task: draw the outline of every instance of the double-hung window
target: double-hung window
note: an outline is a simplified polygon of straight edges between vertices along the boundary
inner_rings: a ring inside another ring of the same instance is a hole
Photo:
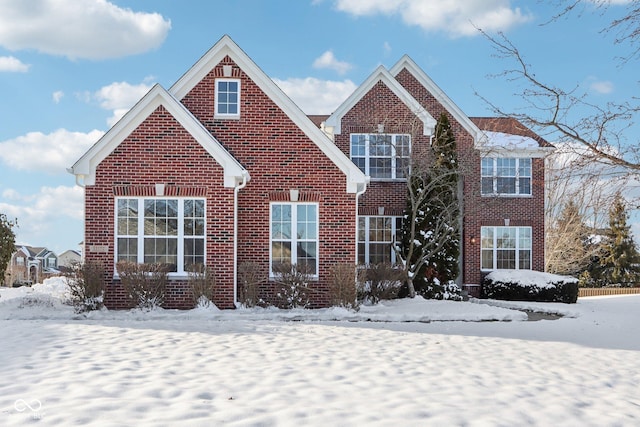
[[[271,243],[270,252],[272,272],[282,265],[296,265],[298,269],[317,276],[318,268],[318,205],[314,203],[272,203],[270,215],[270,237]]]
[[[506,269],[531,269],[532,249],[532,227],[481,227],[481,267],[483,270]]]
[[[205,263],[205,199],[164,198],[117,198],[116,203],[116,261],[127,261],[137,263],[160,264],[167,266],[170,272],[181,273],[192,271],[194,267]]]
[[[399,240],[399,233],[401,229],[402,217],[380,216],[360,216],[358,219],[358,264],[364,264],[395,263],[395,253],[392,247],[393,240]]]
[[[481,191],[483,195],[531,195],[531,185],[532,169],[531,158],[512,158],[486,157],[482,159],[481,168]]]
[[[224,118],[237,118],[240,114],[240,79],[216,79],[215,88],[215,117]]]
[[[409,135],[399,134],[351,134],[350,151],[351,155],[351,159],[359,168],[362,171],[373,179],[404,179],[408,171],[411,146],[411,140]]]

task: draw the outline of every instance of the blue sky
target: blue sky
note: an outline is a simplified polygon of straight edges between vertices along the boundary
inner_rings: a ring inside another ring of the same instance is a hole
[[[495,51],[475,27],[491,33],[502,31],[521,51],[541,79],[563,87],[580,86],[596,104],[620,100],[637,90],[637,79],[632,66],[621,67],[615,56],[624,55],[624,47],[613,45],[612,36],[599,32],[613,17],[624,11],[624,6],[613,6],[605,16],[588,5],[583,14],[574,14],[543,26],[558,11],[545,2],[498,0],[460,0],[454,3],[437,0],[295,0],[182,1],[168,0],[2,0],[0,8],[0,212],[18,220],[17,243],[48,247],[59,253],[67,249],[76,249],[83,238],[83,191],[66,170],[156,82],[168,88],[226,33],[309,114],[329,114],[380,64],[390,67],[406,53],[471,117],[492,114],[476,92],[509,111],[525,105],[513,94],[515,89],[503,80],[489,77],[514,65],[491,56]]]

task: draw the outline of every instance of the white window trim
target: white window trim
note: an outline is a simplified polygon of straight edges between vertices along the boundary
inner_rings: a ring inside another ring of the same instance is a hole
[[[497,157],[488,156],[482,157],[481,164],[481,196],[502,197],[516,197],[529,198],[533,196],[533,159],[528,157]],[[497,188],[498,175],[497,172],[498,168],[497,163],[497,159],[515,159],[516,163],[515,170],[516,170],[515,181],[515,193],[498,193]],[[531,173],[529,176],[525,176],[522,178],[529,178],[530,182],[529,189],[529,193],[520,193],[520,177],[519,173],[520,167],[519,167],[521,159],[526,159],[530,161],[530,167]],[[482,175],[482,161],[486,159],[491,159],[493,164],[492,167],[492,175]],[[493,191],[490,193],[482,193],[482,178],[492,178]]]
[[[205,198],[199,197],[154,197],[150,196],[144,197],[115,197],[114,210],[114,277],[118,278],[119,276],[115,267],[118,262],[118,237],[133,237],[137,238],[137,264],[144,264],[144,200],[178,200],[178,235],[176,236],[177,242],[177,272],[168,272],[168,277],[175,278],[187,277],[189,273],[184,270],[184,201],[189,200],[200,200],[204,201],[204,210],[205,214],[204,221],[204,259],[206,265],[207,253],[206,237],[207,235],[207,203]],[[138,233],[136,236],[130,235],[118,235],[118,200],[129,200],[131,199],[138,200],[138,215],[137,219],[138,225]],[[188,238],[194,236],[186,236]]]
[[[317,253],[316,258],[315,274],[311,275],[311,279],[318,279],[319,275],[320,253],[320,243],[319,228],[320,218],[319,203],[315,202],[297,202],[276,201],[270,202],[269,211],[269,278],[274,280],[275,276],[272,268],[273,264],[273,257],[272,250],[274,237],[273,234],[273,211],[272,207],[275,205],[287,205],[291,206],[291,222],[292,228],[291,232],[292,236],[290,240],[291,242],[291,263],[296,264],[292,261],[297,260],[297,245],[298,241],[295,228],[297,225],[297,209],[294,208],[300,205],[308,206],[312,205],[316,207],[316,228],[315,232],[316,238],[315,240]],[[279,242],[285,239],[277,239]],[[302,240],[303,241],[310,241],[310,239]]]
[[[406,176],[401,177],[397,177],[397,158],[410,159],[412,148],[411,134],[374,133],[352,133],[349,137],[349,150],[350,158],[353,162],[352,136],[365,136],[365,169],[363,172],[373,181],[406,181]],[[392,136],[392,141],[391,148],[392,152],[390,157],[391,161],[391,177],[372,177],[370,174],[370,162],[371,158],[388,158],[385,156],[370,156],[370,135],[381,136]],[[409,138],[409,155],[404,157],[398,157],[396,154],[396,145],[395,141],[398,136],[405,136]],[[358,158],[364,158],[361,156],[354,156]]]
[[[214,101],[214,119],[236,119],[240,117],[241,109],[241,80],[234,78],[215,78]],[[220,113],[218,110],[218,82],[235,82],[238,84],[237,99],[237,113],[233,114],[225,113]]]
[[[365,249],[364,260],[364,264],[370,264],[370,244],[372,243],[369,238],[370,233],[370,218],[391,218],[391,234],[392,240],[389,244],[390,255],[390,261],[392,265],[397,263],[396,254],[392,247],[394,237],[396,236],[399,230],[398,229],[397,220],[402,218],[401,216],[381,215],[360,215],[357,217],[358,233],[356,237],[356,252],[360,243],[364,243]],[[357,240],[360,231],[359,226],[361,217],[365,219],[365,238],[364,242]],[[356,253],[356,258],[360,265],[360,253]],[[386,242],[376,242],[375,243],[388,243]]]
[[[497,243],[498,233],[495,231],[499,228],[511,228],[516,229],[516,244],[514,249],[515,253],[515,270],[521,270],[519,266],[519,251],[521,250],[528,249],[530,254],[530,265],[528,269],[521,269],[524,270],[531,270],[533,266],[533,230],[531,226],[482,226],[480,234],[480,267],[481,271],[485,271],[502,270],[496,267],[497,263],[497,249],[498,251]],[[485,250],[482,246],[482,237],[483,235],[482,230],[487,228],[490,228],[494,230],[493,237],[493,245],[492,249],[493,255],[493,264],[492,268],[483,268],[482,263],[482,252]],[[530,230],[530,239],[531,243],[528,248],[520,248],[520,238],[519,229],[526,228]]]

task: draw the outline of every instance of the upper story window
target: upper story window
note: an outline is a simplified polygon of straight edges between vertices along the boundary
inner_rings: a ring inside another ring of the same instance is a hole
[[[237,118],[240,114],[240,79],[216,79],[215,94],[215,116],[222,118]]]
[[[47,259],[46,266],[50,268],[55,268],[57,263],[56,262],[56,258],[50,257],[48,258]]]
[[[483,270],[504,269],[531,269],[532,251],[532,227],[481,227],[481,267]]]
[[[25,265],[25,258],[20,256],[18,257],[16,257],[16,264],[21,266],[24,265]]]
[[[409,160],[411,149],[411,140],[410,135],[398,134],[351,134],[351,140],[350,147],[351,159],[359,168],[362,171],[373,179],[404,179],[407,175],[409,164]]]
[[[358,264],[374,264],[387,263],[394,264],[396,261],[396,255],[392,247],[393,240],[400,240],[402,217],[382,216],[358,216],[358,244],[357,248],[358,252]]]
[[[481,168],[481,193],[484,195],[531,195],[532,162],[530,158],[504,158],[486,157],[482,159]]]
[[[155,198],[123,198],[116,200],[116,261],[124,261],[153,264],[157,263],[166,265],[170,272],[181,273],[192,271],[194,266],[205,264],[205,199]]]

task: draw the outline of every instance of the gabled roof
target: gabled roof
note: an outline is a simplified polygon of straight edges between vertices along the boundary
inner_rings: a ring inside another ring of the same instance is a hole
[[[436,121],[429,113],[383,66],[379,66],[329,117],[324,124],[328,127],[333,127],[333,134],[341,134],[341,121],[343,116],[348,112],[379,82],[383,82],[423,123],[423,132],[426,136],[432,134],[435,128]]]
[[[225,35],[187,71],[169,90],[176,99],[181,100],[216,66],[228,55],[250,79],[290,118],[347,177],[347,191],[353,193],[363,189],[367,179],[363,172],[337,147],[333,143],[304,113],[251,59],[228,35]]]
[[[525,126],[515,118],[509,117],[474,117],[470,119],[486,134],[487,139],[480,149],[487,153],[493,152],[498,153],[502,156],[512,157],[524,155],[535,157],[543,157],[550,153],[554,149],[553,145]]]
[[[178,100],[157,83],[136,105],[132,108],[70,168],[69,172],[76,175],[76,180],[82,179],[85,185],[94,185],[96,167],[148,117],[161,105],[183,126],[222,167],[224,172],[224,187],[234,187],[240,183],[245,176],[248,180],[248,173],[239,163]]]
[[[470,119],[435,83],[408,55],[404,55],[395,65],[391,67],[390,72],[395,78],[404,68],[416,78],[421,85],[425,87],[430,94],[453,116],[474,139],[475,144],[481,142],[484,138],[483,133]]]

